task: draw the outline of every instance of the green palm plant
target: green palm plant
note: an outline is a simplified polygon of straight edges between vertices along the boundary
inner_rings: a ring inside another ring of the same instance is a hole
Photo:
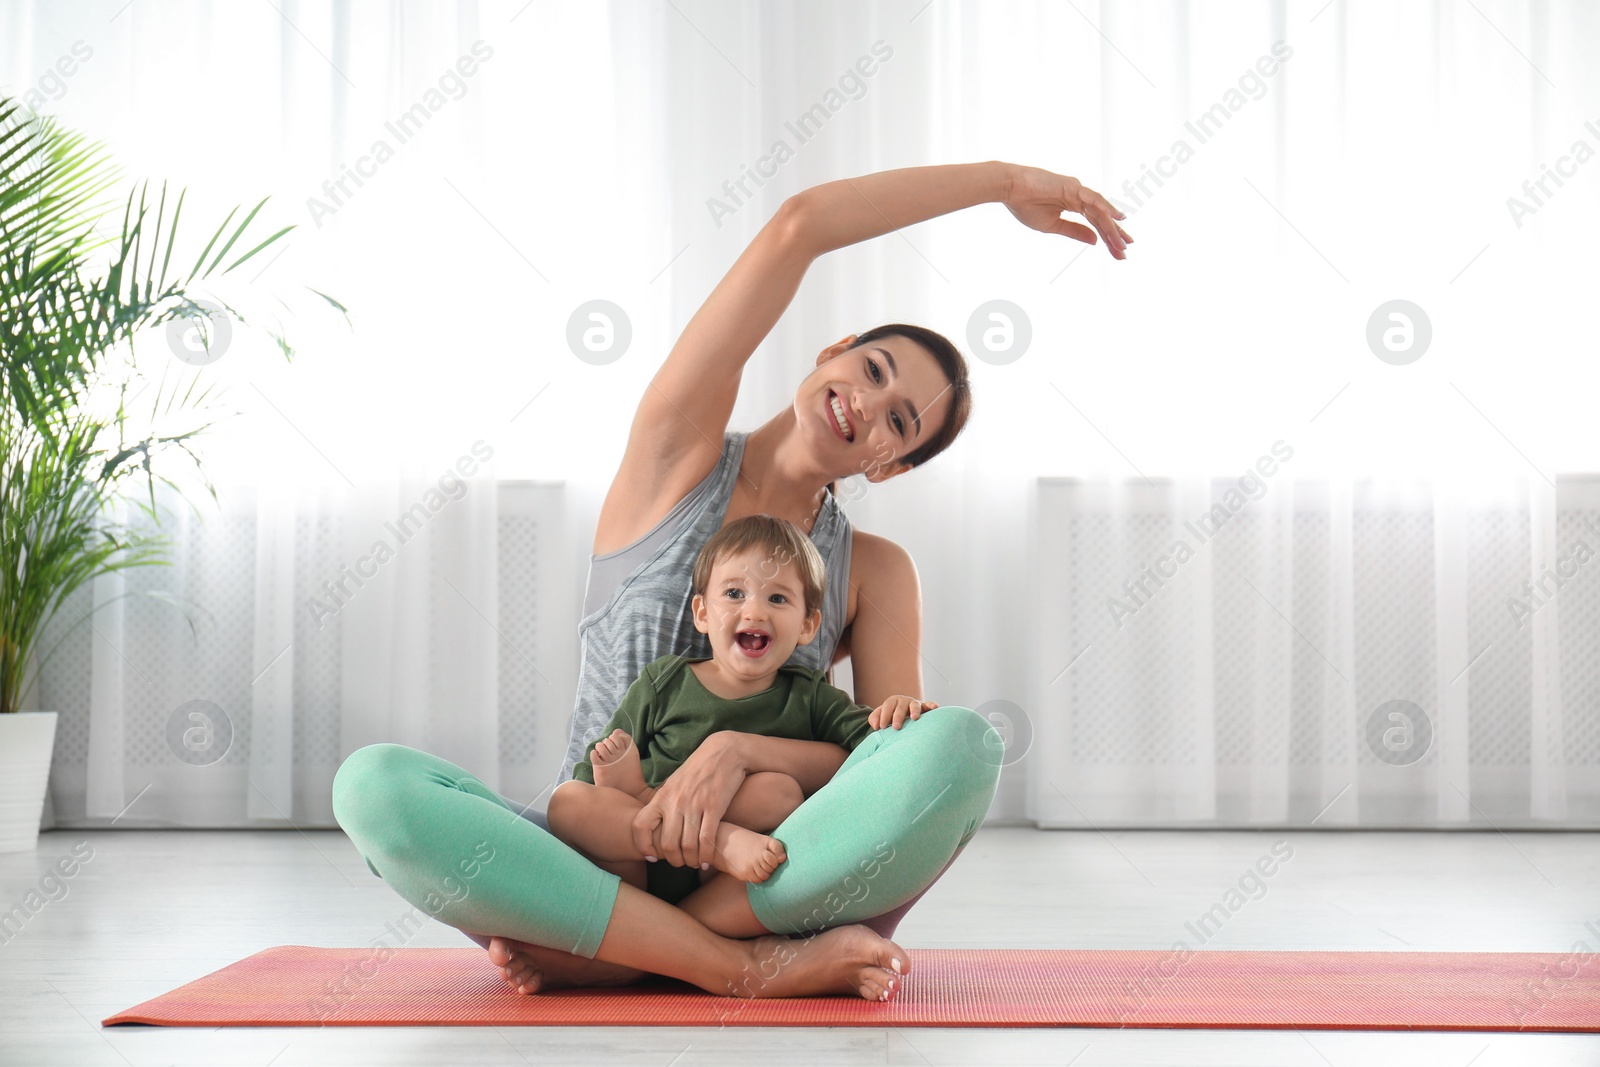
[[[27,693],[40,635],[77,589],[101,575],[164,562],[168,540],[150,525],[123,521],[121,501],[130,501],[158,527],[156,481],[183,489],[168,476],[168,463],[182,460],[216,496],[193,445],[214,408],[215,394],[197,369],[166,358],[156,381],[141,373],[133,348],[136,334],[187,318],[200,330],[209,349],[214,303],[199,300],[196,284],[236,269],[294,229],[286,226],[257,243],[246,235],[266,199],[236,223],[234,207],[187,270],[173,263],[184,196],[180,191],[169,222],[164,184],[151,221],[148,183],[128,195],[118,239],[100,238],[95,229],[111,209],[102,199],[118,178],[102,147],[0,95],[0,481],[0,713],[16,712]],[[287,359],[294,351],[280,333],[267,330]],[[134,412],[133,400],[149,395],[149,415]],[[236,321],[246,321],[234,308],[221,304]],[[316,294],[343,312],[337,300]]]

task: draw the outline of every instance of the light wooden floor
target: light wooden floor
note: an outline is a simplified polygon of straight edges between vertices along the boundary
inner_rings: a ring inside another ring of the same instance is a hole
[[[1600,1064],[1600,1037],[1562,1035],[1072,1030],[595,1028],[239,1029],[100,1028],[97,1020],[264,948],[287,943],[351,947],[368,943],[408,907],[369,872],[343,834],[328,832],[55,831],[42,836],[36,854],[0,856],[0,908],[21,900],[55,860],[87,840],[95,855],[67,884],[67,896],[47,904],[0,951],[0,1065],[40,1064],[641,1064],[893,1064],[1254,1065],[1457,1067]],[[1568,951],[1600,924],[1600,851],[1594,834],[1251,832],[1058,832],[990,827],[906,918],[896,938],[906,947],[1167,947],[1280,837],[1291,843],[1295,855],[1267,883],[1267,893],[1236,913],[1206,947]],[[410,943],[459,947],[469,942],[437,924]]]

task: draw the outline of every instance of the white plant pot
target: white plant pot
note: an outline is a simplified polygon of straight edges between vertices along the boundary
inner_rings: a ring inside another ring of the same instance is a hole
[[[58,716],[56,712],[18,712],[0,715],[0,853],[31,851],[36,847],[50,767]]]

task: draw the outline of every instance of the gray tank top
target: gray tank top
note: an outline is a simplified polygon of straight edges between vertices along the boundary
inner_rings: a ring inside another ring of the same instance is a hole
[[[747,432],[727,432],[719,464],[650,531],[626,548],[591,558],[579,635],[581,660],[568,749],[557,782],[565,782],[618,707],[628,689],[648,663],[664,655],[679,654],[694,658],[710,657],[709,641],[693,625],[691,580],[694,561],[701,547],[722,527],[744,453]],[[828,569],[820,632],[810,644],[798,646],[786,663],[828,671],[845,623],[853,528],[830,491],[809,534]]]

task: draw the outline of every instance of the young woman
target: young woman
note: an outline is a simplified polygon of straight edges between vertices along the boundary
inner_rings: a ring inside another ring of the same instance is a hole
[[[511,986],[526,994],[563,985],[616,985],[659,973],[738,997],[841,993],[888,1000],[912,961],[890,938],[898,921],[969,841],[991,803],[1001,764],[997,733],[972,710],[947,705],[870,737],[849,754],[836,745],[728,732],[713,735],[662,786],[634,822],[639,850],[675,866],[708,864],[721,819],[746,774],[778,769],[797,779],[808,798],[776,832],[789,858],[765,883],[747,884],[721,873],[674,907],[596,867],[459,767],[400,745],[373,745],[351,754],[334,781],[334,812],[371,867],[407,900],[479,940]],[[788,518],[808,533],[827,562],[829,578],[822,633],[790,659],[823,668],[850,654],[856,702],[875,707],[892,693],[921,697],[919,582],[910,555],[885,538],[852,529],[830,491],[833,480],[859,472],[877,483],[911,470],[950,445],[971,408],[965,365],[948,340],[918,327],[892,324],[826,347],[787,408],[749,434],[726,430],[744,365],[787,307],[811,262],[827,252],[966,207],[998,200],[1029,227],[1093,244],[1098,234],[1119,260],[1131,239],[1117,223],[1122,213],[1074,179],[1035,168],[988,162],[894,170],[818,185],[786,200],[691,319],[639,403],[624,456],[599,515],[581,633],[583,656],[564,781],[646,663],[670,652],[707,655],[692,620],[682,578],[701,545],[728,521],[759,512]],[[1085,215],[1093,228],[1060,218],[1063,211]]]

